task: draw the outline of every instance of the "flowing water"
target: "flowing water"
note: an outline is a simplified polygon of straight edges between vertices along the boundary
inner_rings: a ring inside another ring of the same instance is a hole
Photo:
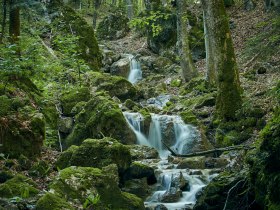
[[[133,55],[130,55],[128,56],[130,60],[130,72],[128,77],[128,81],[129,81],[133,84],[137,83],[138,81],[142,79],[142,73],[140,63]]]
[[[206,186],[215,175],[209,175],[209,170],[201,170],[201,175],[190,175],[190,170],[186,169],[177,169],[175,164],[168,162],[167,158],[170,153],[167,149],[164,148],[162,141],[168,143],[174,151],[180,154],[190,152],[189,149],[196,139],[200,137],[199,133],[195,127],[190,125],[185,124],[179,116],[151,114],[152,119],[150,125],[149,132],[144,132],[143,127],[143,123],[144,119],[142,115],[138,113],[134,113],[124,112],[124,115],[130,127],[134,132],[137,138],[137,144],[149,146],[157,149],[161,158],[156,165],[156,170],[158,175],[157,179],[158,183],[155,187],[155,190],[153,194],[146,199],[145,206],[153,209],[162,204],[168,209],[173,210],[191,209],[195,203],[197,193],[205,186]],[[176,185],[179,179],[186,180],[189,188],[180,190]],[[144,133],[148,133],[148,136],[145,136]],[[152,163],[146,162],[147,165]]]

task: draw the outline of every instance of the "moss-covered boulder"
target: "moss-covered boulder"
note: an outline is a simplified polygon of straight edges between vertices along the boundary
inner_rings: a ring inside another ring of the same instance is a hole
[[[69,149],[62,153],[56,164],[57,167],[61,169],[71,166],[77,166],[90,167],[101,168],[107,166],[111,164],[116,164],[118,168],[120,173],[122,173],[130,167],[131,161],[131,157],[129,149],[124,145],[120,143],[117,140],[107,137],[103,139],[88,139],[84,141],[79,147],[75,146],[70,147]]]
[[[68,203],[64,199],[57,196],[51,193],[47,193],[42,197],[40,198],[36,204],[36,209],[39,210],[74,210],[75,208]]]
[[[197,201],[193,209],[196,210],[204,210],[206,209],[211,210],[234,209],[246,208],[249,202],[252,205],[250,209],[258,209],[254,202],[253,196],[251,191],[249,190],[249,186],[246,180],[246,173],[243,172],[245,171],[241,171],[237,173],[232,173],[224,172],[219,175],[212,180],[209,185],[207,185],[203,191],[199,196]]]
[[[159,159],[159,154],[157,150],[153,148],[143,145],[128,145],[129,150],[130,148],[131,157],[132,155],[132,160],[136,160],[151,159]]]
[[[182,169],[205,169],[205,162],[206,160],[204,156],[200,156],[202,157],[195,157],[185,158],[181,160],[178,164],[177,168]]]
[[[39,113],[32,108],[28,106],[21,110],[21,112],[17,112],[15,115],[13,114],[0,118],[0,142],[2,145],[0,148],[0,152],[11,157],[19,157],[21,154],[31,158],[40,154],[41,148],[45,139],[45,120],[43,114]]]
[[[53,182],[50,186],[50,192],[51,192],[60,197],[64,198],[67,202],[71,202],[76,205],[80,206],[85,203],[86,200],[89,196],[98,198],[95,204],[93,204],[93,208],[99,210],[109,208],[109,209],[124,210],[140,210],[144,209],[144,204],[142,200],[136,196],[132,194],[121,192],[116,182],[109,175],[105,173],[101,170],[96,168],[86,167],[70,167],[60,171],[59,175]]]
[[[68,147],[72,145],[80,145],[84,139],[89,138],[102,138],[105,136],[110,136],[116,139],[125,144],[131,144],[136,142],[136,138],[134,134],[130,129],[117,103],[116,103],[111,99],[107,96],[99,95],[87,102],[82,111],[78,113],[75,117],[75,125],[72,131],[69,135],[63,142],[64,146]]]
[[[29,178],[23,175],[17,174],[19,175],[17,175],[1,184],[0,185],[0,197],[3,198],[11,198],[16,196],[24,198],[28,198],[37,195],[39,191],[37,188],[37,185]]]
[[[72,8],[65,5],[60,1],[52,1],[48,6],[49,11],[55,15],[51,15],[52,19],[51,27],[57,32],[56,35],[60,35],[64,37],[68,35],[72,36],[74,33],[78,38],[78,52],[81,52],[81,56],[93,69],[98,70],[101,66],[101,62],[102,56],[97,43],[94,32],[93,28],[85,21],[83,17],[79,16]],[[54,47],[56,47],[56,43],[52,43]]]
[[[279,109],[275,111],[274,117],[271,120],[261,132],[260,138],[259,140],[261,143],[260,147],[257,151],[253,152],[248,155],[248,162],[250,165],[250,180],[253,186],[256,196],[256,202],[261,205],[263,209],[275,210],[280,208],[280,200],[279,196],[280,192],[280,111]]]
[[[73,114],[71,112],[74,106],[78,104],[80,102],[87,102],[90,98],[90,93],[89,88],[85,87],[80,87],[82,88],[75,88],[71,90],[68,90],[62,94],[61,98],[60,98],[62,109],[63,114],[67,116],[73,116]]]
[[[123,37],[127,34],[129,30],[128,23],[129,19],[123,14],[119,13],[117,14],[109,14],[108,16],[104,17],[98,25],[97,30],[97,37],[100,39],[109,39],[109,40],[122,38]]]
[[[116,97],[123,101],[130,98],[130,99],[137,98],[138,91],[137,90],[133,85],[124,78],[119,76],[112,76],[109,74],[104,74],[96,72],[88,72],[87,74],[87,78],[89,81],[91,86],[93,86],[93,90],[96,91],[107,91],[110,96],[112,97]]]

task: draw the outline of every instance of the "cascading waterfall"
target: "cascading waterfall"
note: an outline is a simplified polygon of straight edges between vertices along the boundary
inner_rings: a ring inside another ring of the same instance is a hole
[[[142,79],[142,73],[140,63],[133,55],[130,55],[128,56],[130,60],[130,72],[128,77],[128,81],[129,81],[133,84],[134,84],[140,80]]]
[[[172,149],[178,153],[183,154],[190,151],[189,149],[196,139],[200,137],[198,130],[193,126],[185,124],[179,116],[175,116],[151,114],[152,120],[150,124],[148,137],[145,136],[142,124],[145,118],[139,113],[134,113],[124,112],[124,115],[130,127],[134,132],[137,138],[137,144],[153,147],[159,152],[161,159],[157,165],[157,167],[160,172],[158,179],[158,183],[160,183],[155,192],[145,201],[145,206],[154,208],[158,205],[163,204],[168,210],[183,209],[194,206],[196,199],[196,195],[215,175],[209,175],[207,170],[203,171],[203,175],[190,175],[188,170],[176,169],[176,165],[168,162],[167,157],[171,153],[162,146],[162,141],[166,142],[167,140],[169,145],[171,144]],[[173,186],[180,176],[189,182],[189,189],[180,191],[181,190]],[[175,200],[169,201],[167,196],[176,196],[176,192],[182,195]]]

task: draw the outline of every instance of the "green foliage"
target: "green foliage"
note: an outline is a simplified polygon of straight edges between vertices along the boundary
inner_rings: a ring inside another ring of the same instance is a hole
[[[162,19],[167,20],[170,16],[170,14],[160,11],[152,11],[146,14],[141,17],[134,18],[129,22],[129,26],[138,30],[142,31],[148,27],[151,27],[152,31],[154,37],[158,36],[162,31],[164,29],[158,24],[158,20]]]
[[[100,196],[99,194],[95,195],[94,194],[90,194],[86,199],[86,200],[83,205],[83,208],[86,209],[92,208],[97,204],[100,202]]]

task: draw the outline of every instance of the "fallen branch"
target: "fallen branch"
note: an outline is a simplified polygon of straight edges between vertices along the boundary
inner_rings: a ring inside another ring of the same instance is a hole
[[[239,145],[237,146],[231,146],[223,148],[216,148],[212,150],[208,150],[204,151],[191,153],[187,154],[178,154],[173,151],[167,144],[162,141],[163,145],[167,148],[168,151],[170,151],[172,156],[181,157],[188,157],[203,156],[207,154],[215,153],[220,152],[230,151],[235,150],[248,150],[253,149],[256,147],[250,146]]]

